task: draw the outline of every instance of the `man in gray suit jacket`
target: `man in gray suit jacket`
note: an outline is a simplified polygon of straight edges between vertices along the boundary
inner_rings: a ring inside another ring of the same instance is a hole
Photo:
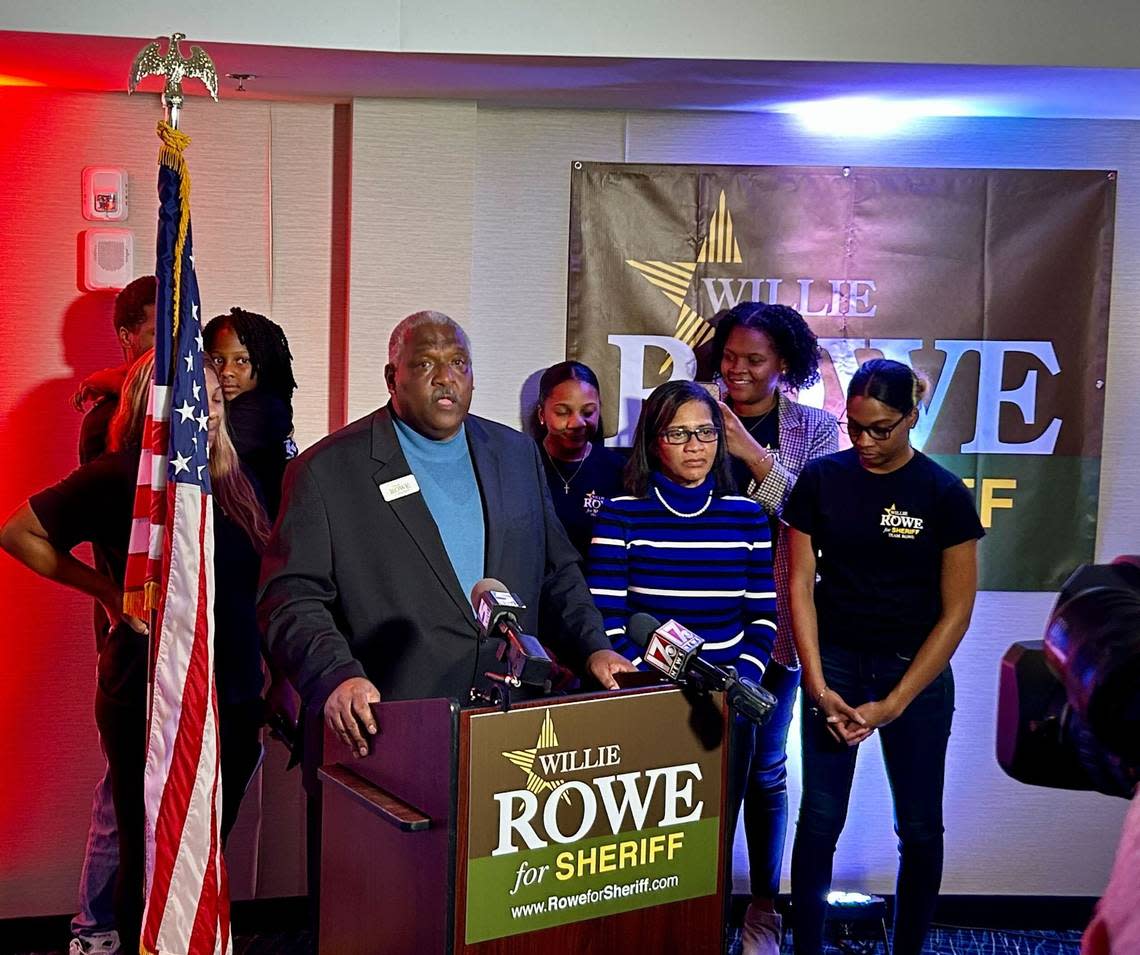
[[[633,668],[611,647],[571,546],[553,510],[536,444],[513,429],[468,414],[473,387],[470,347],[462,327],[440,312],[418,312],[403,320],[392,333],[385,375],[391,403],[320,441],[292,463],[287,473],[280,515],[263,559],[259,618],[272,658],[296,686],[309,713],[320,707],[326,724],[360,755],[367,755],[367,736],[378,731],[369,704],[385,699],[451,697],[465,700],[473,681],[488,671],[504,672],[490,642],[479,642],[479,627],[467,596],[480,577],[498,578],[520,596],[527,607],[523,627],[533,633],[541,607],[544,620],[558,621],[560,633],[538,635],[555,644],[606,687],[616,687],[613,673]]]

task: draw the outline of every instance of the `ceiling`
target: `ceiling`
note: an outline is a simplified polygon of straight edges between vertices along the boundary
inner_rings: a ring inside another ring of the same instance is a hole
[[[1140,119],[1140,70],[1079,68],[767,61],[529,57],[391,53],[209,43],[208,50],[220,73],[256,73],[240,94],[233,79],[222,80],[223,97],[346,101],[358,97],[415,97],[477,100],[490,105],[633,109],[711,109],[743,111],[785,111],[807,103],[852,96],[921,102],[927,115],[967,115],[1066,118]],[[123,92],[132,59],[147,41],[137,38],[77,36],[0,31],[0,85]],[[153,77],[142,84],[143,90],[161,90],[161,80]],[[187,85],[188,93],[202,90],[197,83]]]

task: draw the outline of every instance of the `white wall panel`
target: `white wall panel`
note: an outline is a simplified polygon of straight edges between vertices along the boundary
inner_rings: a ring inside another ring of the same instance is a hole
[[[466,325],[470,315],[476,109],[475,103],[357,100],[353,108],[349,315],[348,419],[353,420],[388,400],[383,378],[389,333],[404,316],[422,309],[441,310]]]
[[[565,323],[571,157],[620,162],[624,135],[624,114],[617,112],[598,112],[479,109],[474,241],[472,255],[472,334],[476,355],[475,411],[519,428],[522,385],[533,373],[565,358]]]

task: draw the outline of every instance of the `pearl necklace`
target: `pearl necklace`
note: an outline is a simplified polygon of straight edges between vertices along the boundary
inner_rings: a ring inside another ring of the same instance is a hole
[[[690,513],[685,513],[676,509],[669,504],[661,493],[659,488],[654,487],[654,492],[661,504],[673,515],[682,518],[694,518],[702,515],[709,507],[713,498],[713,490],[709,491],[708,497],[705,502],[697,511]]]

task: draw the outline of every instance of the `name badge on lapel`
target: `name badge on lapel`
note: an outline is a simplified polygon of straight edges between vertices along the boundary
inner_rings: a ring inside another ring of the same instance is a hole
[[[421,491],[414,473],[409,475],[380,484],[379,489],[385,502],[390,502]]]

